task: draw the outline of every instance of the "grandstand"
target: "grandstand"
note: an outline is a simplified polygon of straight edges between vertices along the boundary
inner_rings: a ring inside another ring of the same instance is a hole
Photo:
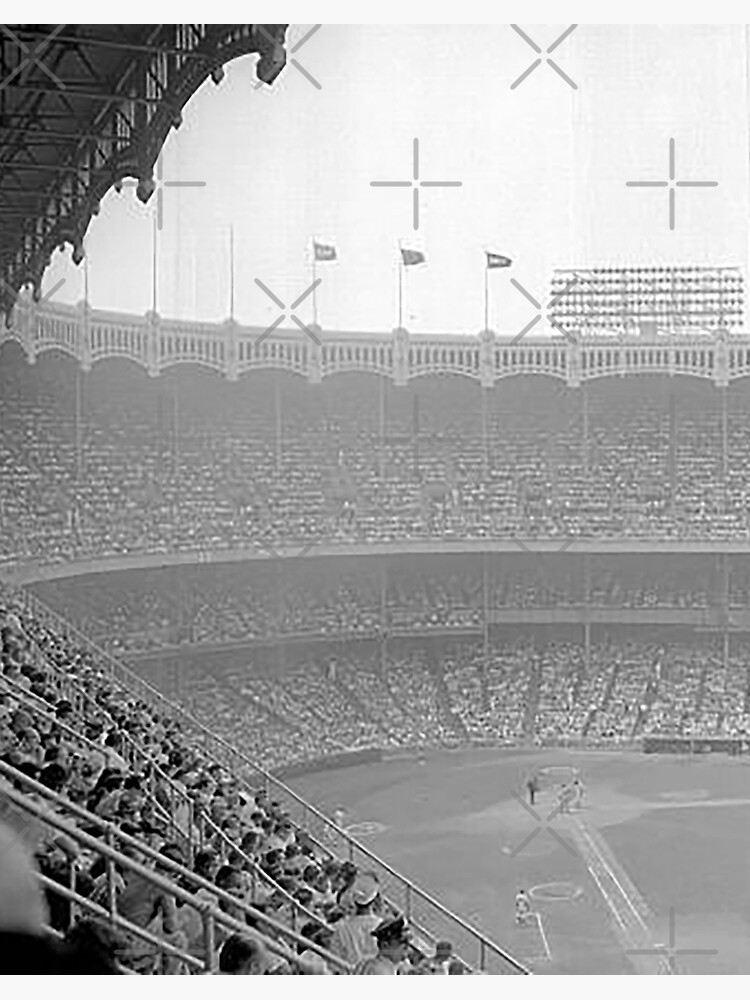
[[[487,250],[481,333],[413,333],[404,328],[407,265],[426,264],[425,252],[400,248],[397,330],[323,329],[315,295],[310,326],[247,326],[235,318],[234,228],[230,236],[230,316],[224,323],[165,318],[157,308],[161,202],[154,221],[152,309],[144,315],[93,309],[88,299],[72,306],[41,297],[43,275],[55,252],[70,244],[74,265],[84,260],[84,237],[108,190],[130,184],[145,203],[161,182],[160,150],[203,81],[220,84],[231,58],[256,55],[254,92],[273,83],[286,64],[286,25],[59,26],[45,42],[69,88],[61,99],[33,49],[31,87],[19,54],[0,39],[4,71],[0,158],[0,657],[0,972],[125,975],[674,973],[653,906],[673,916],[673,890],[700,932],[734,949],[722,971],[745,971],[744,815],[750,722],[750,340],[744,329],[744,283],[736,266],[591,267],[554,269],[549,312],[515,282],[540,315],[514,338],[490,330],[490,270],[517,262]],[[312,240],[312,263],[337,260],[337,248]],[[529,920],[506,919],[522,884]],[[564,811],[564,789],[581,778],[576,807]],[[290,60],[305,86],[322,87],[297,60]],[[17,26],[20,38],[36,42],[41,26]],[[421,187],[462,186],[462,181],[423,181]],[[413,140],[413,174],[419,176],[419,140]]]
[[[209,844],[216,865],[241,857],[252,888],[242,893],[244,918],[261,931],[270,961],[305,970],[299,929],[323,928],[340,914],[314,906],[334,857],[358,856],[360,869],[378,871],[386,907],[410,913],[424,956],[439,935],[452,939],[467,966],[494,972],[525,971],[524,964],[355,842],[279,782],[335,761],[358,762],[445,747],[657,746],[742,745],[750,725],[748,654],[747,414],[750,402],[743,379],[724,386],[653,370],[563,384],[528,369],[488,387],[437,371],[401,387],[371,373],[350,370],[316,384],[284,371],[253,371],[234,382],[185,364],[153,380],[123,359],[103,359],[87,372],[55,351],[42,352],[31,367],[15,344],[5,344],[0,369],[4,576],[25,588],[8,598],[10,655],[4,654],[7,808],[30,816],[54,794],[54,828],[123,880],[142,877],[165,889],[177,869],[147,853],[133,863],[131,837],[158,851],[174,840],[184,868]],[[133,971],[206,970],[219,960],[215,943],[232,930],[223,879],[217,891],[181,871],[177,884],[219,906],[193,921],[192,951],[176,927],[190,900],[170,891],[177,914],[161,936],[114,916],[115,880],[105,894],[54,896],[68,862],[53,848],[44,883],[59,934],[70,933],[73,913],[91,913],[98,933],[118,931],[117,962]],[[272,825],[298,821],[298,847],[309,845],[308,883],[300,884],[299,865],[279,866]],[[82,740],[89,753],[125,757],[134,777],[101,774],[91,790],[77,777]],[[261,787],[272,787],[287,809],[282,818],[258,801],[261,828],[249,827],[230,808]],[[153,737],[142,728],[157,706],[180,723]],[[113,819],[119,823],[107,857],[89,839]],[[214,768],[227,766],[234,778],[228,816]],[[144,679],[152,686],[138,689],[139,720],[128,719],[123,702]],[[192,753],[208,740],[213,751],[196,780]],[[312,953],[334,973],[347,971],[322,945]],[[48,750],[66,773],[49,788]],[[84,716],[58,723],[61,700]],[[128,686],[101,692],[105,677],[115,676]]]

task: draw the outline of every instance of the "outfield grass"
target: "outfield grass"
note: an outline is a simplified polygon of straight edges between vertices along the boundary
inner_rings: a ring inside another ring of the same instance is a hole
[[[405,760],[309,775],[293,782],[299,791],[330,813],[341,803],[347,810],[347,823],[375,821],[386,828],[362,840],[369,848],[533,966],[535,973],[631,974],[637,971],[615,917],[576,848],[567,818],[553,819],[550,824],[565,844],[544,828],[519,852],[518,847],[539,825],[512,796],[532,769],[545,765],[571,764],[582,769],[588,788],[582,819],[600,834],[643,901],[654,943],[670,944],[670,925],[676,950],[708,949],[717,954],[673,956],[681,974],[750,974],[750,873],[746,861],[750,808],[750,764],[723,756],[683,758],[622,753],[516,752],[483,750],[433,754],[423,763]],[[552,958],[548,961],[536,926],[518,930],[513,923],[515,890],[550,883],[566,883],[579,892],[576,900],[537,903]],[[548,794],[537,805],[538,814],[547,818],[556,803]]]

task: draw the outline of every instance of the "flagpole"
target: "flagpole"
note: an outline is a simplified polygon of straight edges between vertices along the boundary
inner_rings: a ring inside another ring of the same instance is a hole
[[[157,217],[155,212],[153,217],[152,238],[152,310],[155,315],[157,311]]]
[[[403,329],[403,276],[404,266],[402,249],[401,245],[401,241],[399,241],[399,283],[398,288],[399,292],[398,299],[398,329]]]
[[[484,329],[489,331],[489,306],[488,283],[488,273],[489,269],[488,264],[486,261],[484,273]]]
[[[313,291],[312,295],[313,309],[313,322],[316,327],[318,324],[317,291],[316,280],[317,280],[316,267],[315,236],[312,236],[312,275]]]
[[[234,272],[235,268],[234,253],[234,242],[233,225],[230,225],[230,320],[234,322],[235,292],[235,276]]]

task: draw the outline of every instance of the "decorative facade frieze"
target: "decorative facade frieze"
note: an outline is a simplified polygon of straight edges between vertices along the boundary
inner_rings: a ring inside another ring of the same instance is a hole
[[[103,358],[123,357],[141,366],[155,377],[176,364],[192,363],[208,367],[233,380],[252,370],[282,369],[316,383],[333,375],[356,371],[385,377],[402,386],[415,378],[440,374],[463,376],[490,388],[506,377],[521,375],[546,375],[575,388],[594,378],[654,374],[691,376],[713,381],[718,388],[750,374],[750,337],[744,333],[677,337],[666,335],[619,337],[600,336],[569,338],[555,334],[506,339],[488,330],[475,334],[415,334],[403,329],[380,333],[276,328],[270,335],[261,327],[242,326],[234,321],[211,323],[166,319],[152,312],[140,316],[95,310],[81,303],[76,306],[35,304],[31,295],[18,298],[9,327],[0,330],[0,343],[10,340],[20,343],[31,364],[44,351],[59,350],[77,359],[85,372]]]

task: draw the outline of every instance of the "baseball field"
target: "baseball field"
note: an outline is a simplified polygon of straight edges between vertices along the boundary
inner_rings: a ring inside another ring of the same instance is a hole
[[[527,964],[537,974],[750,974],[750,867],[747,862],[750,815],[750,762],[721,755],[682,757],[616,752],[465,750],[307,775],[292,782],[296,790],[331,815],[339,807],[344,809],[344,824],[364,845]],[[587,789],[582,807],[560,814],[554,789],[541,793],[532,811],[524,787],[527,777],[541,767],[579,768]],[[514,922],[514,898],[520,887],[531,893],[533,916],[521,927]]]

